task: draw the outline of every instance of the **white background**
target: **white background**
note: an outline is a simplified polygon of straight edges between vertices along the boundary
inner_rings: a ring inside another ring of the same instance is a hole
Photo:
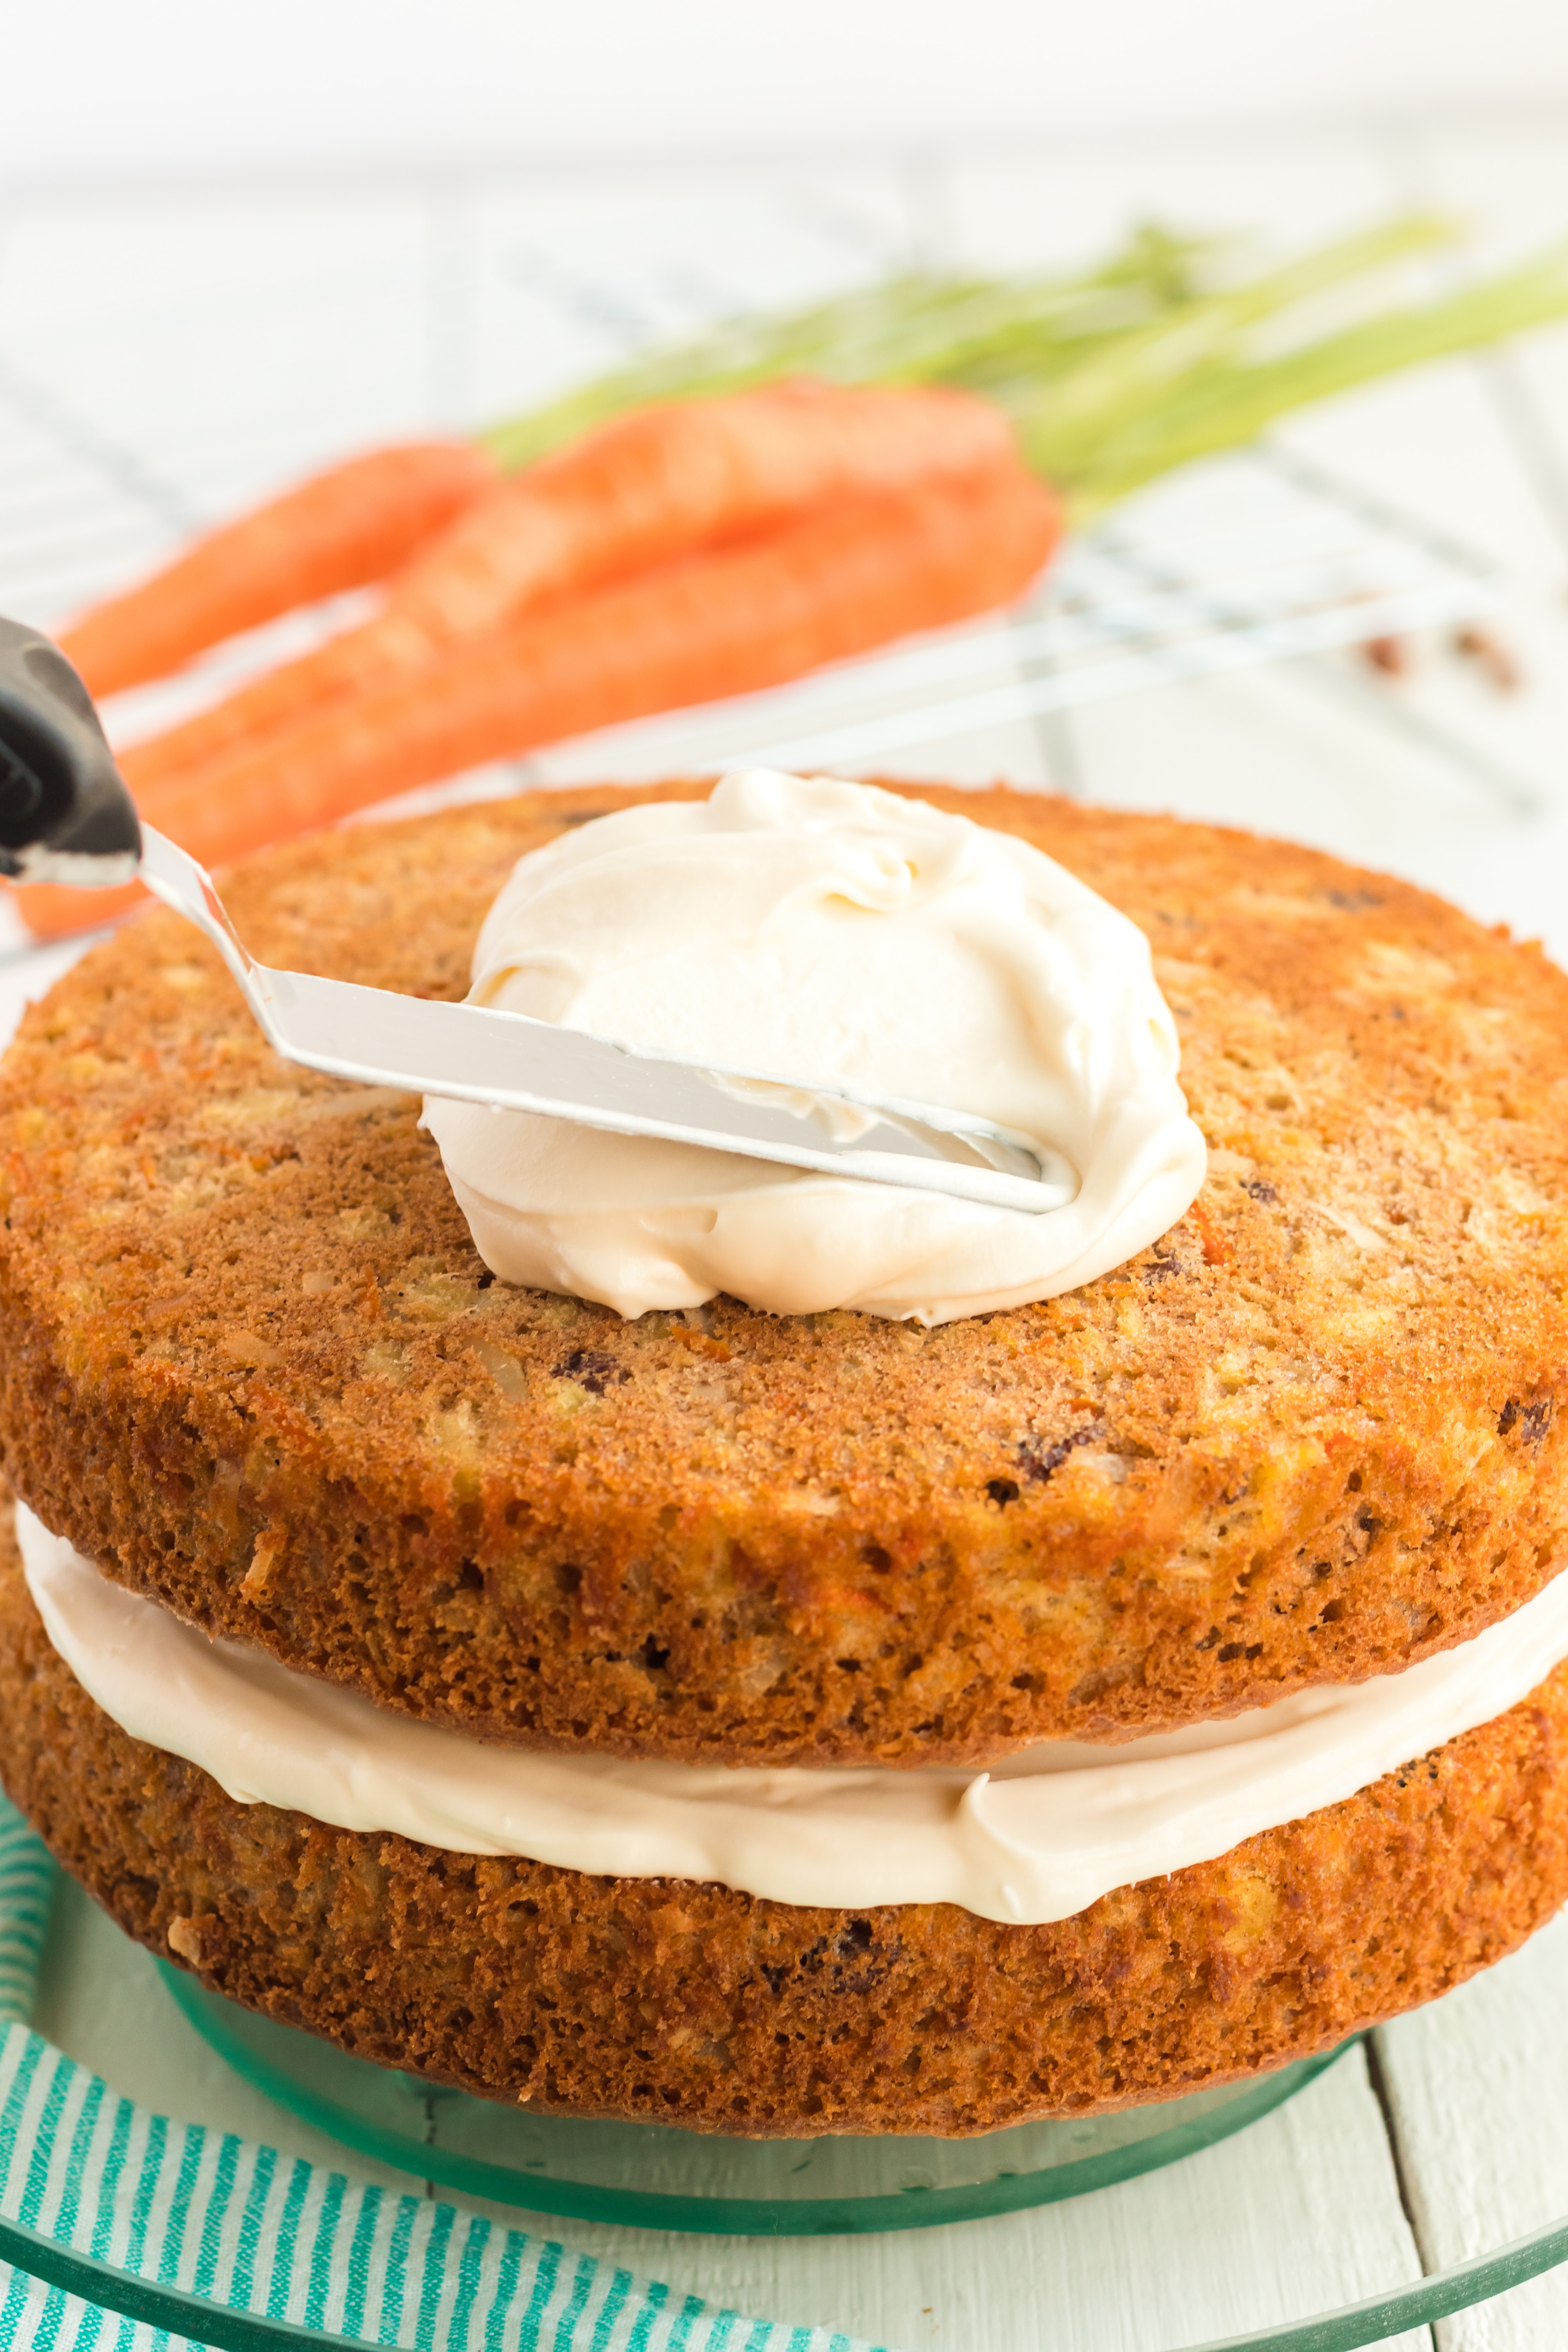
[[[14,187],[89,175],[456,162],[609,162],[936,139],[975,131],[1088,139],[1106,126],[1244,124],[1265,133],[1332,114],[1405,118],[1522,102],[1535,107],[1568,94],[1568,16],[1559,0],[4,0],[5,121],[0,182]]]

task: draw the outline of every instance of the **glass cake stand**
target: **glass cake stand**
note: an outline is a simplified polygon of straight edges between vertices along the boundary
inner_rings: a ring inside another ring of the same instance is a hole
[[[753,2307],[805,2306],[840,2325],[848,2281],[908,2273],[942,2285],[1010,2265],[1043,2336],[1064,2352],[1135,2342],[1142,2352],[1341,2352],[1428,2327],[1568,2261],[1568,1920],[1446,2000],[1330,2054],[1269,2077],[1121,2115],[1019,2127],[969,2141],[837,2137],[773,2143],[533,2116],[369,2064],[220,2000],[132,1945],[73,1885],[53,1874],[50,1918],[31,2017],[37,2032],[152,2111],[238,2133],[335,2169],[334,2151],[531,2231],[534,2214],[576,2222],[580,2245],[644,2275],[744,2280]],[[43,2223],[50,2198],[32,2210],[5,2200],[0,2262],[174,2337],[238,2352],[359,2341],[230,2307],[85,2252]],[[1545,2332],[1443,2335],[1445,2352],[1561,2341],[1562,2294],[1550,2288]],[[1110,2268],[1126,2274],[1120,2318],[1085,2311],[1085,2283]],[[911,2350],[929,2332],[916,2336],[908,2321],[874,2338]],[[1366,2131],[1381,2107],[1390,2129],[1367,2165]]]
[[[182,2014],[239,2075],[303,2121],[355,2150],[459,2193],[550,2215],[686,2232],[777,2236],[879,2232],[963,2221],[1073,2198],[1169,2164],[1233,2134],[1279,2105],[1333,2063],[1346,2046],[1258,2079],[1110,2115],[1022,2126],[967,2139],[826,2135],[812,2139],[749,2139],[676,2128],[536,2116],[379,2066],[229,2002],[161,1960],[157,1969]],[[430,2131],[432,2103],[439,2108],[439,2137]]]

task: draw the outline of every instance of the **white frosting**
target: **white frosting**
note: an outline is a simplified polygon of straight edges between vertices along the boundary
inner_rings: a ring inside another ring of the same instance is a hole
[[[1178,1044],[1142,933],[1051,858],[1024,841],[873,787],[755,771],[725,778],[706,803],[660,803],[609,814],[521,859],[487,917],[473,959],[475,1000],[699,1059],[972,1111],[1008,1126],[1063,1154],[1079,1181],[1068,1203],[1034,1214],[456,1102],[428,1098],[425,1115],[481,1256],[501,1279],[597,1299],[627,1315],[698,1306],[721,1291],[779,1314],[846,1307],[930,1323],[1055,1296],[1110,1269],[1166,1232],[1198,1193],[1205,1152],[1177,1082]]]
[[[1337,1801],[1521,1701],[1568,1652],[1568,1574],[1559,1576],[1530,1604],[1468,1643],[1390,1677],[1305,1692],[1260,1711],[1114,1748],[1064,1742],[1020,1753],[990,1773],[949,1769],[731,1769],[500,1749],[393,1713],[245,1648],[208,1638],[106,1579],[20,1505],[16,1517],[27,1580],[53,1645],[96,1702],[132,1736],[198,1764],[240,1802],[268,1801],[351,1830],[392,1832],[450,1852],[521,1855],[588,1874],[716,1882],[783,1902],[838,1907],[945,1901],[1002,1922],[1047,1922],[1078,1914],[1108,1891],[1220,1856],[1248,1837]]]

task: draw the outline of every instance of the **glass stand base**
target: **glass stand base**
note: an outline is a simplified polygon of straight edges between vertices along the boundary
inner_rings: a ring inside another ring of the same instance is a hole
[[[1337,2050],[1268,2075],[1115,2114],[1028,2124],[963,2140],[827,2135],[815,2139],[751,2140],[645,2125],[535,2116],[374,2065],[312,2036],[240,2009],[161,1961],[162,1977],[180,2011],[237,2073],[303,2120],[361,2153],[458,2192],[552,2215],[681,2231],[775,2236],[887,2231],[970,2220],[1066,2200],[1168,2164],[1236,2132],[1280,2104],[1333,2062]]]

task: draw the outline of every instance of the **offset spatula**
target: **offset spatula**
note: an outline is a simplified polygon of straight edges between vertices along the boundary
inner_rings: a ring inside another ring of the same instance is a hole
[[[238,938],[210,877],[194,858],[139,819],[86,689],[62,653],[22,625],[0,620],[0,873],[20,880],[104,887],[136,878],[216,945],[270,1045],[283,1058],[347,1080],[558,1118],[609,1132],[665,1139],[1037,1213],[1067,1203],[1078,1192],[1077,1172],[1050,1147],[967,1112],[825,1086],[807,1074],[703,1066],[502,1010],[420,999],[258,963]],[[758,1088],[809,1095],[822,1113],[799,1112]]]

